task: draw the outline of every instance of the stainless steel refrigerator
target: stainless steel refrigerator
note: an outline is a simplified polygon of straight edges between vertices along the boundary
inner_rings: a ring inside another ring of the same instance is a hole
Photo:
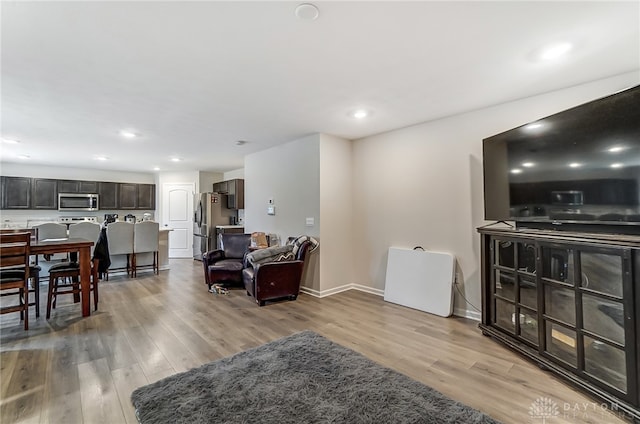
[[[201,193],[195,195],[194,220],[194,241],[193,245],[194,255],[194,259],[201,260],[203,253],[216,248],[216,226],[229,224],[232,217],[237,216],[237,211],[225,208],[226,200],[222,194],[213,192],[211,193]]]

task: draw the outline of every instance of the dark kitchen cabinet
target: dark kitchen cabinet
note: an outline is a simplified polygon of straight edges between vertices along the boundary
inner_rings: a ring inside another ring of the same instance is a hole
[[[244,179],[235,179],[227,181],[227,209],[244,209]]]
[[[155,184],[120,183],[119,186],[118,203],[119,209],[146,210],[155,210]]]
[[[138,184],[137,190],[137,209],[151,210],[155,210],[155,184]]]
[[[31,206],[31,178],[27,177],[13,177],[1,176],[2,196],[1,205],[2,209],[29,209]]]
[[[87,194],[98,193],[98,182],[94,181],[67,180],[66,180],[58,180],[58,193],[78,193]]]
[[[118,204],[119,184],[114,182],[98,182],[99,205],[99,209],[104,210],[114,210],[118,209]]]
[[[235,179],[219,182],[213,184],[213,191],[224,194],[226,198],[226,207],[229,209],[244,209],[244,179]]]
[[[611,404],[640,420],[640,330],[639,325],[640,308],[640,237],[634,236],[519,229],[512,230],[483,227],[479,231],[482,237],[482,322],[479,326],[483,332],[600,399]]]
[[[119,183],[119,192],[118,196],[119,202],[119,209],[137,209],[138,191],[138,184],[130,183]]]
[[[58,210],[58,180],[52,179],[46,179],[34,178],[32,181],[32,200],[31,209],[51,209]]]
[[[226,194],[228,191],[228,181],[222,181],[213,184],[213,192],[217,192],[221,194]]]
[[[156,195],[155,190],[155,184],[145,184],[106,182],[75,180],[63,180],[36,178],[1,176],[1,209],[58,209],[58,193],[87,194],[97,193],[99,197],[98,205],[100,210],[115,210],[124,209],[155,210]]]

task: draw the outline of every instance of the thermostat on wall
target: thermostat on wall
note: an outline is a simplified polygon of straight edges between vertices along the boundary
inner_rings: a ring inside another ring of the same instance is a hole
[[[267,209],[267,214],[270,215],[275,215],[275,206],[268,206]]]

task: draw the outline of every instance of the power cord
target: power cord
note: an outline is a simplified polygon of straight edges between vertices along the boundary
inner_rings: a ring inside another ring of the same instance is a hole
[[[466,298],[462,293],[459,287],[458,288],[459,284],[457,280],[457,278],[454,283],[454,285],[456,288],[456,290],[466,303],[479,312],[482,313],[482,311],[466,299]]]

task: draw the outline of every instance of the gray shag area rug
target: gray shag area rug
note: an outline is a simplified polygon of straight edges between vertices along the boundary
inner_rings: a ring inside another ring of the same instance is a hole
[[[170,377],[137,389],[132,393],[131,398],[140,422],[144,424],[157,423],[393,423],[498,423],[491,418],[393,370],[384,367],[349,349],[334,343],[311,331],[304,331]]]

